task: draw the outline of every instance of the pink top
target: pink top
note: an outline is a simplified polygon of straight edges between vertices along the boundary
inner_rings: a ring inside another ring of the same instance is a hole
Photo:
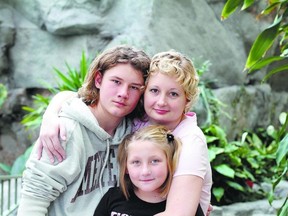
[[[173,134],[181,140],[182,144],[182,148],[177,168],[173,176],[189,175],[193,175],[198,176],[204,180],[200,200],[200,204],[202,209],[204,213],[207,212],[211,197],[212,177],[212,173],[209,159],[208,154],[208,149],[205,136],[202,131],[197,125],[197,120],[196,113],[192,112],[186,113],[186,118],[180,122],[180,124],[174,129]],[[137,130],[145,126],[149,125],[149,122],[134,121],[133,131]]]

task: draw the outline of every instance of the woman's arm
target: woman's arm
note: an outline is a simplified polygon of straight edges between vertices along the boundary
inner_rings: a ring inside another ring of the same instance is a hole
[[[212,186],[212,178],[208,155],[208,150],[204,134],[196,125],[195,118],[193,126],[193,119],[188,119],[184,122],[183,122],[177,131],[177,127],[173,132],[173,134],[181,139],[182,147],[176,171],[175,171],[171,187],[168,194],[165,212],[157,215],[158,216],[170,216],[174,215],[181,216],[188,216],[195,215],[200,202],[203,213],[207,215],[210,201],[210,186]]]
[[[51,162],[54,163],[54,156],[59,160],[57,161],[61,161],[66,157],[64,148],[60,145],[59,135],[62,140],[66,140],[66,133],[65,129],[59,120],[58,115],[64,101],[77,96],[77,92],[66,91],[62,91],[64,92],[60,92],[53,97],[44,114],[40,130],[39,136],[36,142],[38,159],[42,157],[43,147]]]
[[[201,191],[203,183],[203,179],[199,177],[192,175],[185,175],[181,176],[178,176],[173,178],[172,184],[168,194],[166,208],[165,212],[163,212],[156,215],[159,216],[175,216],[173,215],[182,216],[188,216],[195,215],[196,212],[199,204]]]

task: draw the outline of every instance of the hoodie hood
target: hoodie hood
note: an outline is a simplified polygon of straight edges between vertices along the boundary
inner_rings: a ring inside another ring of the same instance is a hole
[[[105,168],[109,160],[110,148],[111,145],[118,145],[121,143],[125,136],[131,133],[132,127],[132,123],[124,118],[121,122],[117,127],[115,133],[113,137],[104,130],[100,126],[97,120],[91,111],[85,103],[79,98],[74,98],[67,101],[62,107],[62,109],[59,115],[63,117],[72,119],[82,125],[86,128],[94,133],[99,139],[103,141],[102,144],[106,143],[106,152],[103,165],[101,169],[99,179],[102,179],[103,179]],[[104,195],[102,183],[102,180],[99,183],[99,185],[101,194]]]
[[[131,121],[127,119],[123,118],[123,119],[118,126],[113,137],[109,134],[103,129],[100,126],[97,120],[86,104],[79,98],[74,98],[70,100],[69,100],[63,104],[59,117],[60,116],[64,117],[69,118],[78,122],[88,129],[90,130],[100,138],[98,139],[105,140],[110,139],[110,144],[113,145],[119,145],[119,144],[127,134],[131,133],[132,127]],[[106,120],[109,121],[109,119]]]

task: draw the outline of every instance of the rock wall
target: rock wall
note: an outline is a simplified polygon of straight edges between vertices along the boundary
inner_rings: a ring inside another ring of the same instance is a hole
[[[256,21],[254,13],[237,12],[230,18],[224,22],[220,21],[220,14],[224,4],[224,0],[208,0],[204,1],[190,0],[153,0],[149,1],[141,0],[137,1],[129,0],[52,0],[48,1],[36,0],[0,0],[0,81],[9,89],[9,97],[0,112],[1,118],[0,127],[0,158],[10,164],[35,138],[36,131],[28,135],[19,122],[24,114],[20,106],[31,104],[31,95],[37,92],[43,92],[43,80],[55,86],[55,78],[53,72],[53,67],[57,68],[62,71],[66,71],[65,62],[77,68],[83,50],[88,56],[93,57],[107,47],[125,43],[143,49],[151,56],[158,52],[173,49],[182,52],[194,60],[196,66],[207,60],[211,63],[210,71],[201,78],[210,83],[216,96],[227,105],[225,109],[233,118],[220,115],[221,125],[226,128],[229,138],[233,139],[237,133],[245,129],[251,129],[276,124],[279,112],[288,110],[287,77],[288,73],[283,73],[274,77],[264,85],[260,85],[260,80],[266,74],[266,69],[248,76],[243,70],[248,51],[252,43],[260,31],[270,23]],[[199,122],[204,121],[206,115],[200,102],[194,107],[199,116]]]

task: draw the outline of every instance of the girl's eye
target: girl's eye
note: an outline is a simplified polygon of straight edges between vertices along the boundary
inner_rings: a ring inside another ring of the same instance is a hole
[[[156,164],[160,162],[160,160],[159,159],[155,159],[151,161],[151,164]]]
[[[135,165],[139,165],[140,163],[140,161],[136,160],[134,161],[132,161],[131,164]]]

